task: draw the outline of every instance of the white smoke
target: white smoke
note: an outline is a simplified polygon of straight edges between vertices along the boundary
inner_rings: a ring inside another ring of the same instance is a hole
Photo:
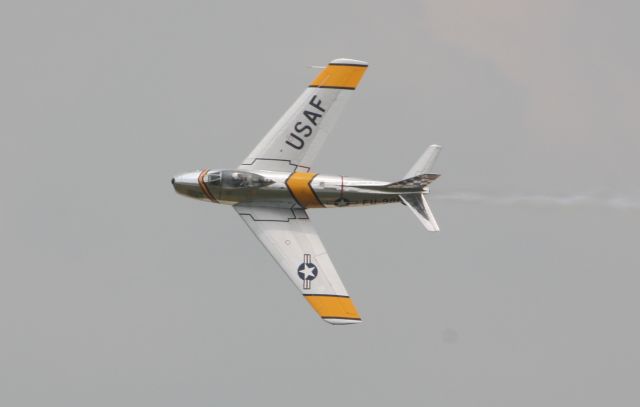
[[[591,195],[571,195],[563,196],[541,195],[496,195],[473,193],[457,193],[453,194],[436,194],[430,197],[434,200],[468,203],[478,203],[491,205],[514,206],[529,206],[542,207],[546,206],[561,207],[595,207],[612,209],[617,210],[636,210],[640,209],[640,201],[624,197],[606,197]]]

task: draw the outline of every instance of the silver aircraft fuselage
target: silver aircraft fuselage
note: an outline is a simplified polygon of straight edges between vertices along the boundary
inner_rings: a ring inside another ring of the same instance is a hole
[[[363,206],[401,202],[399,194],[393,191],[383,190],[387,182],[340,176],[324,175],[307,172],[292,172],[225,170],[202,170],[181,175],[172,179],[172,183],[177,193],[196,199],[230,205],[240,204],[267,207],[294,208],[310,208]]]

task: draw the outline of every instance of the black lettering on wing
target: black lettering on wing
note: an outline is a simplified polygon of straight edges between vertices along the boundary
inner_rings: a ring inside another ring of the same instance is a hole
[[[291,134],[289,135],[299,142],[296,144],[292,143],[291,141],[287,140],[286,143],[287,144],[292,147],[299,150],[303,148],[304,144],[304,140],[297,135],[293,133],[289,133]]]
[[[303,125],[303,123],[298,121],[294,127],[294,128],[298,133],[304,137],[309,137],[312,133],[312,129],[311,127],[307,125]]]
[[[307,138],[313,134],[313,128],[309,125],[301,121],[297,121],[293,127],[295,131],[289,134],[289,140],[286,141],[286,144],[300,151],[304,146],[304,141],[302,137]],[[323,117],[322,113],[304,109],[303,114],[308,121],[314,126],[318,126],[318,121]],[[325,109],[322,105],[322,101],[317,95],[313,95],[308,104],[318,111],[324,113]]]
[[[304,116],[315,126],[317,126],[317,120],[322,117],[322,114],[317,113],[305,110],[304,112]]]
[[[321,100],[316,96],[318,95],[313,95],[309,103],[309,104],[317,109],[322,112],[325,112],[325,109],[321,107]]]

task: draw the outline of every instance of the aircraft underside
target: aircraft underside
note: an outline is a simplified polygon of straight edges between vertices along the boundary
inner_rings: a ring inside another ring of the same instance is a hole
[[[361,317],[335,268],[306,211],[310,208],[343,207],[363,206],[401,202],[409,208],[428,231],[438,231],[439,227],[426,201],[430,183],[439,176],[429,172],[441,147],[437,145],[431,145],[400,181],[390,183],[357,178],[316,174],[310,171],[314,160],[349,98],[358,85],[368,66],[366,62],[350,59],[337,59],[330,62],[317,76],[236,169],[224,170],[203,170],[184,174],[171,179],[177,193],[196,199],[232,206],[315,311],[324,321],[337,325],[360,323]]]

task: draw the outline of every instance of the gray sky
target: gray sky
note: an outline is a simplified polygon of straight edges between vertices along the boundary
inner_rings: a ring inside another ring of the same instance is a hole
[[[640,196],[638,183],[640,64],[638,2],[571,1],[297,2],[126,1],[3,1],[0,5],[0,168],[3,174],[0,226],[0,406],[98,406],[325,405],[540,406],[640,405],[640,341],[637,250]],[[443,232],[428,234],[404,206],[315,211],[310,213],[365,322],[359,326],[337,327],[321,322],[231,208],[190,201],[174,194],[169,181],[172,175],[193,169],[235,167],[315,76],[309,65],[321,65],[339,56],[369,61],[370,68],[314,167],[314,171],[397,181],[431,142],[445,145],[437,166],[443,175],[433,186],[432,206]]]

